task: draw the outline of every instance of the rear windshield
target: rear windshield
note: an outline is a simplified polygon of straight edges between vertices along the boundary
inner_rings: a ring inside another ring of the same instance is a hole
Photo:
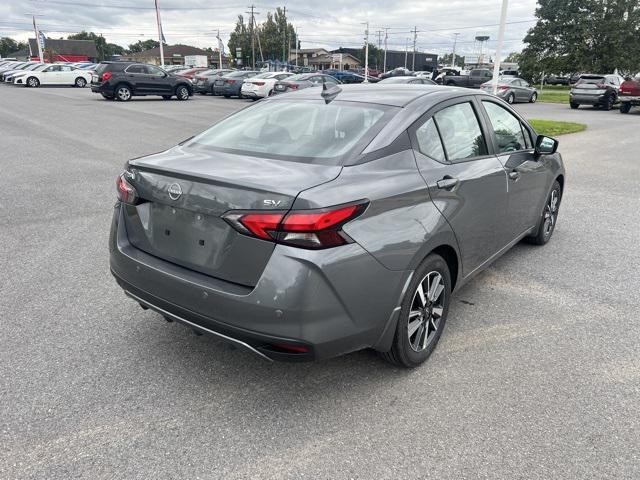
[[[321,100],[307,100],[301,101],[279,100],[268,102],[262,102],[228,117],[188,142],[186,146],[201,146],[236,153],[311,163],[338,164],[343,156],[356,146],[367,145],[388,119],[397,112],[397,108],[382,105],[334,101],[328,104]]]
[[[604,82],[604,77],[598,76],[594,76],[584,77],[584,76],[580,78],[576,84],[599,84]]]

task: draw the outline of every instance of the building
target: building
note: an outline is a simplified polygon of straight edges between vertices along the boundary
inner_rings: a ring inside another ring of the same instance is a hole
[[[70,40],[46,38],[43,53],[44,60],[51,62],[74,62],[89,61],[93,62],[97,60],[98,54],[94,40]],[[29,39],[29,48],[16,52],[12,53],[11,56],[19,60],[38,60],[38,44],[34,38]]]
[[[386,67],[387,71],[400,67],[404,67],[418,71],[432,71],[437,68],[437,54],[421,52],[415,52],[415,67],[413,67],[413,51],[408,52],[397,50],[387,50]],[[358,58],[364,58],[364,48],[340,48],[330,53],[347,53]],[[383,49],[380,52],[379,66],[374,62],[368,66],[373,69],[377,66],[381,71],[384,63],[383,59],[384,53]]]
[[[219,56],[217,52],[208,51],[192,46],[179,44],[175,45],[163,45],[164,61],[166,65],[184,65],[184,56],[197,55],[207,56],[209,65],[213,68],[227,68],[229,63],[229,58],[223,56],[223,67],[218,66],[219,60]],[[161,65],[160,47],[156,47],[145,51],[131,54],[127,54],[120,56],[120,60],[127,60],[156,65]]]
[[[353,70],[361,67],[362,63],[358,58],[348,53],[333,53],[321,48],[306,49],[292,50],[289,57],[290,64],[295,64],[297,59],[297,66],[311,67],[316,70],[325,70],[329,69],[344,70]]]

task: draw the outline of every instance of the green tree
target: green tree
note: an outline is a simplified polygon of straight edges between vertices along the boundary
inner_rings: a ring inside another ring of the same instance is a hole
[[[128,53],[138,53],[147,50],[159,47],[160,45],[158,41],[152,39],[143,40],[145,41],[140,40],[135,43],[129,45],[127,49]]]
[[[640,70],[640,3],[636,0],[539,0],[536,11],[537,23],[528,33],[524,39],[525,47],[521,55],[519,66],[523,75],[529,79],[538,79],[542,72],[557,73],[591,72],[612,73],[616,68],[622,73],[634,73]]]
[[[519,52],[510,52],[504,60],[504,62],[515,63],[519,63],[521,57],[521,53]]]
[[[125,52],[124,48],[116,44],[108,43],[104,37],[91,32],[82,31],[79,33],[66,37],[71,40],[93,40],[96,46],[96,49],[98,53],[97,61],[102,61],[109,58],[114,55],[121,55]]]
[[[439,57],[439,63],[443,66],[451,66],[452,62],[452,53],[449,53]],[[461,55],[456,54],[456,57],[455,66],[462,68],[464,66],[465,58],[464,56],[459,56]]]
[[[15,52],[29,47],[26,42],[17,42],[9,37],[0,37],[0,57],[6,57]]]

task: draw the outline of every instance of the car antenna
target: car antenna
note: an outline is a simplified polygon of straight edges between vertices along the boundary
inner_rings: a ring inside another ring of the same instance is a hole
[[[328,89],[325,77],[323,77],[323,85],[321,95],[325,102],[325,104],[328,104],[335,99],[338,94],[342,92],[342,90],[337,84],[332,87]]]

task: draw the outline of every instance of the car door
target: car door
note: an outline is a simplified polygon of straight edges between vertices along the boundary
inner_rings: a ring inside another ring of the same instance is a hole
[[[167,79],[167,74],[160,68],[150,65],[144,65],[145,75],[144,79],[145,85],[148,85],[147,89],[147,93],[154,93],[160,95],[168,95],[173,93],[173,86]]]
[[[474,272],[499,251],[501,243],[496,233],[504,219],[507,203],[507,181],[503,166],[489,148],[486,139],[485,127],[473,98],[467,96],[443,103],[416,122],[409,130],[419,170],[428,187],[432,201],[450,224],[458,241],[465,276]]]
[[[145,65],[139,64],[131,64],[124,71],[125,78],[131,85],[135,93],[144,94],[149,93],[152,87],[150,79],[148,77]]]
[[[61,65],[57,64],[50,66],[43,71],[42,75],[39,76],[41,85],[53,85],[58,83],[60,75]]]
[[[536,224],[539,213],[540,199],[546,195],[546,190],[549,184],[549,173],[543,161],[535,155],[533,135],[521,119],[510,109],[492,99],[482,99],[480,102],[490,130],[490,139],[493,143],[497,158],[504,167],[507,177],[507,213],[501,227],[502,244],[506,245],[520,236]]]
[[[61,65],[59,74],[57,79],[57,83],[61,85],[73,85],[75,81],[76,74],[71,66],[67,65]]]

